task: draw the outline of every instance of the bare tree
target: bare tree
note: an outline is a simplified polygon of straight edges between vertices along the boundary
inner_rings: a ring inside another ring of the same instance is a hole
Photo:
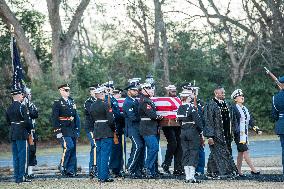
[[[153,58],[153,55],[149,37],[150,37],[150,35],[148,29],[149,28],[151,27],[149,23],[149,9],[145,3],[144,1],[140,0],[136,1],[132,1],[134,2],[128,1],[129,5],[127,6],[128,14],[129,17],[136,26],[137,26],[143,37],[139,36],[135,36],[135,34],[131,33],[129,33],[140,41],[144,46],[144,50],[148,62],[152,62]]]
[[[210,26],[217,32],[218,32],[219,36],[226,45],[227,47],[227,52],[230,58],[231,62],[231,79],[234,86],[240,81],[241,81],[244,75],[246,69],[248,65],[257,53],[258,49],[257,47],[258,43],[258,37],[253,29],[253,25],[248,26],[235,19],[230,18],[227,14],[231,11],[230,8],[230,0],[225,14],[221,14],[220,10],[217,7],[214,0],[208,0],[209,7],[213,10],[213,13],[209,13],[209,8],[204,6],[203,0],[198,0],[199,4],[199,8],[201,9],[205,16]],[[238,43],[241,42],[241,45]]]
[[[29,42],[28,38],[25,36],[25,32],[23,28],[13,12],[11,10],[7,4],[5,0],[0,0],[0,16],[9,29],[11,25],[14,27],[14,33],[16,40],[17,38],[17,43],[20,50],[22,52],[28,67],[28,72],[27,74],[32,81],[39,79],[42,75],[42,71],[40,67],[38,59],[33,48]]]
[[[169,74],[168,55],[168,50],[167,31],[164,20],[163,15],[162,8],[161,8],[165,1],[164,0],[160,1],[158,0],[154,0],[155,12],[155,22],[154,29],[155,27],[154,40],[154,68],[155,68],[161,63],[160,54],[160,36],[162,40],[162,59],[164,75],[163,85],[165,86],[169,84],[170,83],[169,78]]]
[[[82,0],[78,6],[73,16],[69,26],[66,32],[63,31],[62,25],[59,13],[60,5],[62,0],[46,0],[48,9],[49,19],[52,31],[52,69],[54,80],[59,76],[59,78],[67,81],[72,73],[72,63],[74,56],[74,49],[72,45],[73,40],[84,12],[90,1],[91,0]]]

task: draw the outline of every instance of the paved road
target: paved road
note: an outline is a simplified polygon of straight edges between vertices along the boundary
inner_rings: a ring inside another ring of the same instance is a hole
[[[280,156],[281,154],[281,149],[280,142],[277,140],[268,140],[266,141],[258,141],[250,142],[249,148],[251,157],[256,158],[263,157],[267,157]],[[50,154],[52,155],[44,156],[38,156],[37,159],[38,161],[38,165],[42,165],[57,166],[59,163],[61,156],[61,154]],[[88,165],[89,158],[89,154],[87,153],[82,153],[78,152],[77,154],[78,164],[80,166],[84,169],[87,169]],[[11,167],[13,166],[12,161],[12,156],[4,158],[0,157],[0,167],[7,167],[7,166]],[[236,157],[237,153],[235,144],[233,144],[233,149],[234,159],[236,159]],[[209,151],[208,144],[205,149],[206,156],[206,160],[208,159]],[[162,147],[162,157],[164,157],[165,153],[165,147]],[[128,151],[128,155],[129,157],[129,153]]]

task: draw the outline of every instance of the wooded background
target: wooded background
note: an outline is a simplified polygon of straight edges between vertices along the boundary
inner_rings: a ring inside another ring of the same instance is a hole
[[[165,95],[164,86],[171,84],[179,85],[186,81],[191,82],[195,80],[200,89],[199,97],[205,102],[213,96],[213,90],[215,85],[223,85],[226,91],[228,101],[232,91],[237,88],[244,89],[246,105],[254,115],[257,124],[260,128],[269,133],[273,133],[273,124],[270,120],[271,102],[272,95],[278,91],[274,83],[265,73],[264,66],[268,67],[277,77],[282,75],[284,52],[284,0],[229,0],[225,1],[207,0],[122,0],[113,4],[111,10],[108,4],[93,0],[41,0],[42,6],[45,12],[34,9],[32,1],[24,0],[0,0],[0,41],[1,45],[0,58],[0,133],[1,141],[7,141],[8,135],[8,128],[5,118],[5,110],[11,102],[9,91],[12,81],[12,64],[10,48],[11,33],[9,28],[13,25],[18,47],[21,52],[21,61],[24,67],[25,83],[32,88],[33,100],[39,110],[40,116],[37,120],[37,130],[41,140],[48,140],[52,138],[50,117],[53,101],[59,97],[57,86],[67,81],[72,85],[71,94],[76,102],[83,124],[84,120],[83,107],[84,102],[88,95],[88,87],[93,84],[113,80],[118,87],[125,87],[129,78],[141,77],[143,81],[148,73],[152,73],[156,82],[158,96]],[[109,22],[97,22],[96,17],[105,18]],[[116,16],[108,17],[109,11],[117,12]],[[175,16],[184,18],[176,22]],[[120,13],[122,8],[126,12],[125,16]]]

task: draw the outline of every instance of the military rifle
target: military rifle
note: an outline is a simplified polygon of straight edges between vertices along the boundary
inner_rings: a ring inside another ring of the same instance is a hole
[[[272,78],[277,85],[280,90],[284,89],[283,88],[282,84],[281,84],[275,75],[265,67],[263,68],[265,69],[267,74]]]
[[[107,91],[108,97],[108,108],[109,112],[112,112],[112,109],[110,95],[110,81],[108,81],[108,87]],[[113,137],[114,144],[119,144],[118,137],[116,133],[116,131],[114,131],[114,139]]]

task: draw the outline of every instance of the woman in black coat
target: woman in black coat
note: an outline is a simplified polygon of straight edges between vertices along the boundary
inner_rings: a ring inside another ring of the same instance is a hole
[[[244,176],[241,169],[243,159],[245,159],[246,163],[247,163],[251,170],[251,174],[255,175],[259,175],[261,173],[260,172],[256,170],[249,155],[248,146],[248,129],[252,129],[259,134],[263,133],[259,130],[259,128],[254,125],[254,121],[252,115],[244,105],[244,97],[243,93],[241,89],[237,89],[232,93],[231,97],[234,101],[235,103],[231,108],[232,116],[231,116],[233,120],[232,123],[235,124],[231,127],[234,129],[234,138],[237,148],[238,152],[237,161],[237,167],[239,175],[239,176],[243,177]]]

